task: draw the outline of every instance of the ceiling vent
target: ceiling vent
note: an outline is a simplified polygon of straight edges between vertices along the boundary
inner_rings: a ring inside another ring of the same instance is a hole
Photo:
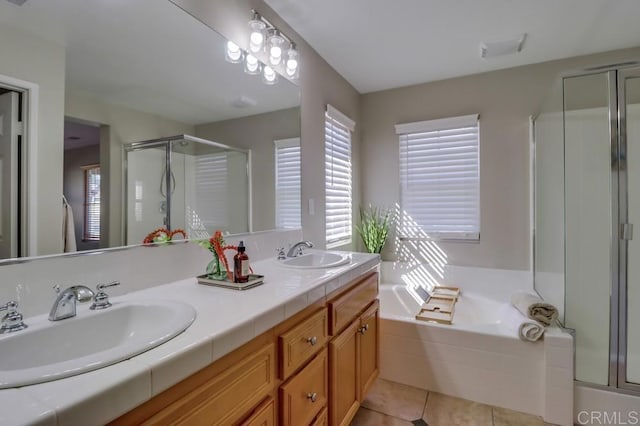
[[[245,108],[251,106],[255,106],[257,103],[257,101],[249,97],[245,96],[240,96],[240,97],[236,99],[231,102],[231,105],[237,108]]]
[[[504,41],[490,42],[481,42],[481,58],[488,58],[507,55],[517,53],[522,50],[527,34],[525,33],[516,38]]]
[[[6,0],[10,3],[20,6],[21,6],[28,0]]]

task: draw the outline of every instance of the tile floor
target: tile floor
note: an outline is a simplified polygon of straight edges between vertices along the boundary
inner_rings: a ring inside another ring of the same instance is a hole
[[[430,426],[542,426],[549,425],[539,417],[448,396],[384,380],[378,379],[359,409],[350,426],[422,426],[426,424]],[[420,418],[427,423],[420,422]]]

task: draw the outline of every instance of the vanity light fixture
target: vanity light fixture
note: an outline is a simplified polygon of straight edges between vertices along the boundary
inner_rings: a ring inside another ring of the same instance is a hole
[[[283,38],[278,30],[274,28],[269,30],[269,36],[267,42],[268,51],[269,57],[269,61],[270,65],[274,66],[278,66],[282,62],[283,48],[285,44],[285,39]]]
[[[292,42],[287,52],[287,56],[285,62],[285,71],[288,77],[296,80],[299,76],[299,64],[298,60],[299,54],[296,48],[295,43]]]
[[[243,58],[243,52],[238,45],[231,41],[228,41],[226,45],[225,58],[228,62],[233,63],[238,63],[242,62]]]
[[[268,85],[272,85],[276,84],[278,79],[278,75],[276,71],[270,66],[268,65],[264,65],[263,69],[262,78],[263,82]]]
[[[265,33],[267,25],[262,19],[260,15],[254,10],[252,18],[249,22],[250,31],[250,40],[249,51],[253,53],[257,53],[263,50],[264,47]]]
[[[229,63],[243,63],[245,73],[252,75],[261,75],[264,83],[270,85],[277,84],[279,73],[291,80],[299,79],[300,57],[295,44],[286,36],[253,9],[249,24],[249,45],[247,50],[245,51],[232,41],[228,41],[226,45],[225,58]]]
[[[257,75],[261,74],[262,70],[262,65],[257,58],[257,57],[250,53],[247,53],[245,57],[244,68],[245,73],[252,75]]]

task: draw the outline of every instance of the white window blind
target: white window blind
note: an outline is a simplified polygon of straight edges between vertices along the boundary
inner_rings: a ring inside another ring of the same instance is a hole
[[[300,142],[300,138],[292,138],[290,139],[278,140],[274,141],[275,147],[275,163],[276,167],[275,176],[276,208],[276,224],[277,228],[297,229],[301,227],[301,172],[300,163],[301,159]]]
[[[195,183],[194,216],[198,218],[199,224],[192,223],[190,227],[203,226],[210,231],[228,226],[228,207],[226,202],[228,195],[228,161],[226,153],[219,153],[195,156]]]
[[[350,243],[352,232],[352,178],[351,155],[351,133],[355,127],[355,122],[329,104],[325,116],[325,208],[326,242],[328,248]]]
[[[100,240],[100,217],[101,203],[100,180],[100,165],[84,166],[85,189],[84,212],[84,233],[83,240]]]
[[[480,232],[479,187],[479,134],[478,115],[465,116],[396,125],[396,132],[399,136],[400,149],[401,213],[400,238],[422,238],[445,239],[478,240]]]

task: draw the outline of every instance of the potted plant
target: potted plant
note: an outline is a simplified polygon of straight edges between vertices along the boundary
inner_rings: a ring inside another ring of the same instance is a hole
[[[365,208],[360,207],[360,225],[355,226],[364,243],[365,248],[368,253],[381,253],[389,233],[390,228],[393,222],[392,213],[390,209],[370,205]]]

